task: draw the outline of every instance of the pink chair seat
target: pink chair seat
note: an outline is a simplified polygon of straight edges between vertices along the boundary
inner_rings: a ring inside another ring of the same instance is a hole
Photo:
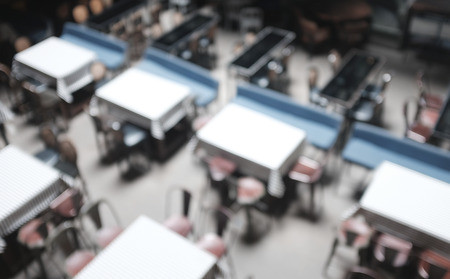
[[[123,232],[123,228],[119,227],[104,227],[102,228],[96,232],[96,243],[100,246],[98,247],[104,248],[110,244],[115,238]]]
[[[432,130],[433,129],[428,126],[418,123],[413,123],[407,132],[406,135],[407,139],[408,138],[421,143],[424,143],[428,141],[432,134]]]
[[[73,277],[77,274],[93,259],[94,259],[95,255],[93,252],[85,250],[78,250],[70,255],[66,260],[65,265],[66,271],[69,276]]]
[[[226,251],[226,246],[222,238],[217,235],[218,234],[210,233],[206,233],[196,244],[197,246],[202,249],[209,252],[214,255],[218,258],[222,257]]]
[[[245,204],[253,203],[263,196],[265,193],[265,189],[264,184],[260,181],[252,177],[242,177],[244,178],[239,178],[237,184],[238,189],[238,193],[237,197],[238,203]]]
[[[359,248],[365,247],[369,244],[371,237],[373,233],[373,229],[364,221],[356,218],[350,218],[343,221],[340,228],[338,237],[341,242],[346,242],[347,238],[346,232],[351,232],[357,235],[351,244],[352,247]]]
[[[439,96],[432,94],[424,94],[423,97],[425,104],[426,107],[437,110],[439,111],[442,107],[444,102],[442,98]]]
[[[215,156],[208,160],[208,164],[211,175],[214,180],[218,181],[222,181],[226,177],[230,175],[235,171],[237,167],[235,163],[231,161],[219,156]]]
[[[302,156],[297,162],[289,173],[289,177],[294,180],[304,183],[313,183],[317,181],[320,177],[322,173],[322,168],[319,162],[306,157]]]
[[[177,233],[184,237],[185,237],[191,232],[192,228],[192,224],[188,219],[186,216],[178,215],[171,215],[163,224],[164,226]]]
[[[375,248],[374,253],[376,259],[381,262],[385,262],[385,248],[390,248],[396,250],[397,254],[392,264],[394,267],[398,267],[402,266],[406,264],[410,253],[412,249],[412,243],[396,237],[386,234],[381,234],[377,240],[377,244]]]
[[[426,126],[430,127],[434,127],[438,120],[440,113],[439,115],[439,110],[427,108],[426,109],[422,109],[420,112],[419,118],[419,122]]]
[[[29,247],[30,248],[34,248],[43,247],[44,245],[44,240],[40,233],[38,232],[38,228],[42,223],[42,221],[38,219],[34,219],[29,222],[21,227],[18,233],[18,238],[17,238],[19,242]],[[48,225],[47,226],[48,231],[50,229]]]
[[[52,201],[50,205],[50,209],[57,214],[66,218],[73,218],[77,216],[79,212],[79,206],[80,208],[82,204],[81,200],[79,205],[75,205],[74,203],[73,196],[79,194],[76,189],[70,188],[66,190]]]

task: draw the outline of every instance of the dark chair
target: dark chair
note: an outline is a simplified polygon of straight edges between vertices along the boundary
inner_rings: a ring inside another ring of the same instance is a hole
[[[235,199],[230,195],[231,187],[230,182],[228,178],[236,171],[237,165],[233,162],[227,159],[220,156],[215,156],[210,158],[206,158],[207,168],[207,175],[209,183],[211,188],[215,190],[219,193],[220,200],[222,205],[226,206],[230,206]]]
[[[430,92],[431,91],[425,87],[427,87],[424,80],[425,74],[423,71],[419,71],[416,75],[416,81],[419,91],[419,105],[422,107],[432,109],[439,111],[442,107],[444,103],[444,98],[439,95],[434,94]]]
[[[39,82],[35,80],[30,79],[21,82],[22,86],[24,98],[24,102],[20,108],[26,113],[30,113],[28,120],[35,124],[39,124],[45,122],[54,122],[59,113],[60,101],[59,95],[57,97],[56,91]]]
[[[344,219],[342,222],[341,222],[338,229],[337,234],[333,242],[331,250],[324,267],[324,273],[326,273],[329,266],[339,244],[343,246],[358,250],[359,256],[360,265],[367,266],[369,260],[368,249],[373,233],[373,229],[363,220],[355,216]]]
[[[106,199],[101,199],[84,204],[80,211],[79,217],[82,230],[87,233],[90,232],[95,244],[98,248],[103,249],[113,241],[123,230],[123,228],[116,212],[112,205]]]
[[[190,191],[182,187],[173,187],[169,189],[166,195],[165,214],[166,218],[163,225],[175,232],[183,236],[183,237],[187,237],[191,233],[193,229],[193,223],[189,217],[189,212],[192,196]],[[174,204],[173,197],[175,193],[181,193],[182,196],[181,203],[177,203],[182,206],[181,214],[180,212],[173,212],[173,208]]]
[[[404,135],[405,137],[418,142],[423,143],[428,141],[432,135],[433,130],[432,125],[425,124],[421,115],[425,116],[427,113],[434,114],[433,110],[426,109],[422,109],[417,103],[416,99],[407,99],[403,105],[403,115],[405,123],[405,131]],[[416,111],[413,113],[411,113],[411,105],[415,106]]]
[[[79,189],[71,187],[67,189],[58,196],[50,203],[49,208],[52,215],[52,222],[56,224],[64,223],[62,222],[66,221],[73,221],[79,214],[82,207],[84,203],[84,198],[81,191]]]
[[[58,162],[60,155],[58,149],[59,149],[59,145],[58,141],[57,132],[55,128],[49,125],[45,125],[40,128],[40,137],[44,143],[45,147],[41,150],[34,154],[34,157],[38,159],[46,164],[53,166]]]
[[[122,178],[129,180],[134,178],[146,172],[150,167],[149,156],[150,158],[150,137],[148,131],[147,131],[129,123],[114,122],[106,132],[106,147],[113,161],[118,164]],[[123,161],[126,161],[127,165],[125,169],[122,166]]]
[[[382,279],[383,277],[375,271],[369,268],[360,266],[355,266],[350,269],[347,274],[345,278],[346,279]]]
[[[309,90],[309,102],[314,105],[316,105],[322,107],[326,107],[328,103],[327,99],[320,96],[320,90],[317,83],[318,79],[319,73],[318,69],[315,67],[311,67],[308,71],[308,75],[307,79]]]
[[[72,278],[77,274],[91,261],[95,258],[95,251],[93,248],[93,244],[88,241],[79,229],[69,222],[64,222],[55,228],[46,241],[45,246],[50,258],[61,273],[62,276]]]
[[[381,233],[375,240],[373,254],[373,258],[374,262],[372,266],[384,268],[395,272],[398,277],[401,274],[402,268],[406,266],[409,262],[410,255],[412,251],[413,245],[411,242],[407,241],[386,233]]]
[[[418,270],[418,277],[422,279],[450,279],[450,258],[446,257],[431,250],[426,249],[419,255]]]
[[[107,147],[106,136],[107,132],[112,129],[112,125],[117,121],[117,119],[108,114],[101,113],[100,110],[93,101],[97,99],[92,99],[89,107],[84,110],[89,116],[94,126],[95,134],[95,138],[98,151],[100,155],[101,161],[103,163],[110,163],[113,161],[110,155],[109,151]]]

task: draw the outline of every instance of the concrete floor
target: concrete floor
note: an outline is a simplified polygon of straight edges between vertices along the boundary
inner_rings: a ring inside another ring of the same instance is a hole
[[[266,279],[271,278],[323,278],[322,271],[334,237],[336,228],[342,215],[356,203],[351,196],[351,190],[367,173],[355,166],[340,177],[335,174],[325,189],[323,200],[324,210],[321,219],[315,223],[297,215],[293,207],[284,218],[272,222],[271,228],[260,241],[251,246],[238,241],[230,250],[238,278]],[[142,213],[158,221],[164,221],[164,202],[167,189],[174,185],[182,185],[192,190],[196,199],[206,186],[205,170],[195,161],[186,145],[164,164],[152,163],[151,171],[131,182],[126,182],[121,179],[116,165],[107,166],[100,164],[94,133],[94,126],[87,115],[81,114],[71,121],[67,135],[75,144],[79,154],[79,165],[93,199],[104,198],[110,201],[117,210],[124,225],[128,225]],[[369,43],[366,50],[387,57],[385,68],[393,73],[393,79],[386,92],[386,106],[383,125],[398,136],[402,135],[404,127],[402,112],[402,104],[406,98],[419,95],[414,78],[417,70],[425,70],[428,77],[431,91],[437,94],[446,94],[449,81],[449,67],[416,59],[413,51],[403,52],[374,43]],[[306,104],[308,100],[307,81],[307,71],[310,66],[316,66],[320,69],[319,85],[323,87],[332,75],[331,69],[326,60],[326,55],[316,55],[311,57],[298,45],[290,63],[289,73],[291,77],[290,94],[296,101]],[[233,95],[225,68],[233,57],[232,48],[239,39],[235,33],[220,30],[217,39],[217,48],[219,52],[218,68],[211,73],[221,81],[218,101],[211,108],[211,113],[219,110]],[[7,126],[10,142],[31,154],[43,148],[43,143],[39,140],[37,127],[26,124],[23,118],[19,117]],[[356,254],[341,248],[328,269],[328,278],[342,278],[346,268],[355,263]],[[213,203],[214,195],[208,192],[207,203]],[[239,212],[236,221],[242,225],[244,220]],[[329,169],[336,167],[340,164],[338,157]],[[193,207],[198,206],[198,199]]]

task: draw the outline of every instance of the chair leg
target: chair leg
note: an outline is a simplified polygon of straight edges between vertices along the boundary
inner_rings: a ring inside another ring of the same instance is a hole
[[[333,256],[334,256],[338,243],[338,238],[336,237],[333,243],[332,248],[325,264],[323,271],[323,275],[326,277],[327,270],[331,262]]]

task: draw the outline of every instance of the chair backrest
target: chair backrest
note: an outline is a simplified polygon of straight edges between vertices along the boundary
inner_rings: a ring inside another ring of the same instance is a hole
[[[413,246],[411,242],[404,240],[388,234],[382,233],[377,237],[374,252],[374,256],[376,260],[388,266],[396,267],[400,267],[406,265],[408,261],[409,256],[412,250]]]
[[[60,251],[65,258],[66,258],[76,251],[82,249],[90,249],[94,247],[83,235],[81,231],[70,222],[64,222],[56,227],[49,236],[46,241],[46,248],[48,252],[52,255],[58,254]]]
[[[374,231],[365,221],[356,217],[349,217],[341,222],[339,230],[339,238],[342,243],[343,241],[345,245],[351,247],[359,248],[367,246],[370,244],[370,241]]]
[[[68,188],[51,202],[49,206],[50,210],[59,216],[63,218],[74,218],[78,215],[83,204],[83,198],[82,194],[80,190],[76,188]]]
[[[68,139],[63,139],[59,141],[59,147],[58,149],[60,153],[60,156],[61,160],[71,163],[75,165],[77,164],[77,151],[72,141]]]
[[[227,208],[223,207],[219,207],[215,212],[215,217],[217,222],[216,231],[217,235],[223,237],[224,233],[227,228],[229,222],[232,218],[233,214],[231,210]]]
[[[429,279],[450,279],[450,258],[442,256],[442,255],[435,252],[431,250],[425,250],[419,255],[418,272],[420,278]]]
[[[171,214],[173,209],[172,206],[174,206],[174,200],[173,200],[176,193],[181,193],[181,214],[186,217],[188,217],[189,213],[192,196],[191,192],[187,189],[183,187],[178,186],[174,186],[169,189],[166,195],[165,211],[166,219]]]
[[[44,143],[47,148],[51,148],[55,150],[58,150],[59,147],[58,138],[54,130],[50,126],[46,125],[45,125],[40,128],[40,136]]]
[[[89,221],[93,224],[95,229],[98,230],[105,226],[106,218],[109,222],[110,218],[114,221],[115,225],[121,227],[121,223],[119,219],[116,211],[112,205],[108,201],[104,199],[100,199],[95,201],[87,203],[81,208],[80,215],[81,224],[82,228],[86,231],[88,226],[87,222]],[[108,216],[104,215],[108,213]],[[107,210],[108,212],[104,211]]]

